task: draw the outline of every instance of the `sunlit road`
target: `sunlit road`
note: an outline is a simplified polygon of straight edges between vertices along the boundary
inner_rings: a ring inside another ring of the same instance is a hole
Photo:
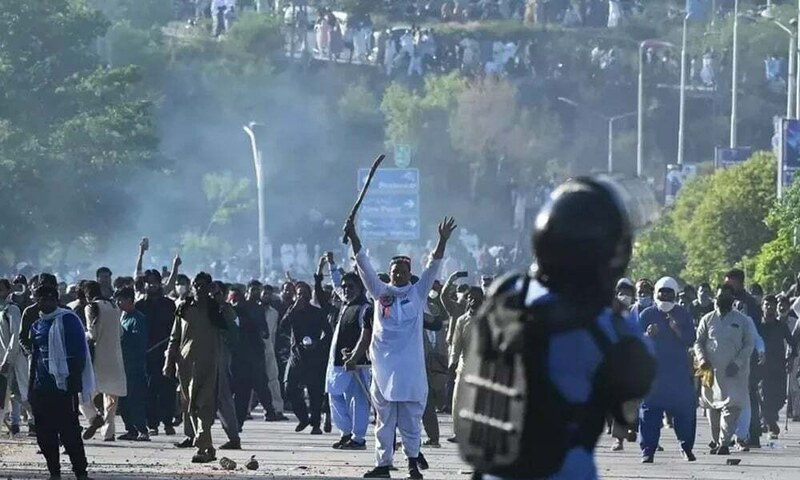
[[[244,451],[217,452],[218,459],[225,455],[237,462],[237,469],[231,472],[222,470],[217,462],[205,465],[190,464],[191,451],[174,449],[171,444],[180,437],[157,436],[151,443],[102,442],[99,435],[86,444],[90,463],[90,474],[93,478],[136,479],[200,478],[237,476],[242,478],[259,477],[284,479],[301,478],[357,478],[373,463],[373,450],[354,452],[335,451],[329,447],[338,437],[334,434],[316,436],[294,433],[294,422],[264,423],[258,414],[255,420],[246,423],[242,438]],[[658,453],[654,465],[640,465],[637,444],[627,443],[625,452],[609,452],[610,439],[604,435],[598,452],[598,463],[602,477],[608,479],[702,479],[707,480],[750,479],[800,479],[800,423],[789,424],[789,431],[770,448],[765,444],[765,449],[723,457],[708,456],[706,445],[709,440],[707,422],[699,416],[696,463],[690,464],[681,459],[672,430],[664,429],[662,443],[666,451]],[[25,438],[10,440],[6,438],[0,440],[0,479],[15,478],[47,478],[44,463],[34,443]],[[425,479],[469,479],[469,470],[460,460],[455,446],[444,442],[442,448],[425,450],[432,468],[425,472]],[[405,478],[404,459],[398,452],[395,463],[401,469],[393,473],[394,478]],[[257,471],[247,471],[243,465],[254,454],[261,465]],[[444,439],[452,431],[451,424],[447,416],[440,416]],[[225,440],[224,434],[216,424],[212,435],[218,445]],[[726,466],[726,458],[740,458],[739,466]],[[63,459],[64,478],[71,478],[69,464]],[[117,429],[120,433],[122,424],[118,421]],[[367,446],[374,447],[371,437]]]

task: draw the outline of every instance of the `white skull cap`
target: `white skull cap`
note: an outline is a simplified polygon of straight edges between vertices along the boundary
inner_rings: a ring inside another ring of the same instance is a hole
[[[670,289],[677,294],[679,291],[679,287],[677,282],[674,278],[670,277],[662,277],[657,281],[655,285],[654,290],[656,293],[662,289]]]

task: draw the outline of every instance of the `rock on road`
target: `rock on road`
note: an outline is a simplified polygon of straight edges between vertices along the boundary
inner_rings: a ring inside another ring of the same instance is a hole
[[[358,478],[374,463],[373,439],[368,436],[368,451],[335,451],[330,446],[339,438],[335,433],[318,436],[294,432],[295,422],[264,423],[260,414],[255,414],[255,420],[246,422],[242,438],[243,451],[217,451],[217,459],[227,456],[239,464],[233,472],[221,470],[218,462],[204,465],[190,464],[192,450],[178,450],[171,445],[182,437],[155,436],[150,443],[121,442],[103,442],[100,433],[86,445],[90,466],[90,476],[96,479],[200,479],[225,477],[287,479],[341,479]],[[688,463],[681,459],[673,429],[663,428],[661,442],[666,451],[656,454],[655,465],[640,465],[637,443],[626,443],[624,452],[610,452],[611,439],[603,434],[598,449],[598,466],[602,479],[698,479],[709,480],[756,479],[779,480],[797,479],[800,471],[800,423],[789,423],[789,431],[769,446],[770,440],[763,439],[764,448],[746,453],[735,453],[728,457],[708,456],[709,429],[706,420],[698,415],[697,462]],[[14,439],[0,438],[0,479],[47,478],[44,462],[34,442],[25,436]],[[456,446],[443,441],[442,448],[424,450],[432,468],[424,473],[426,479],[438,480],[469,479],[470,470],[459,458]],[[405,478],[405,459],[399,451],[395,462],[399,469],[392,478]],[[440,415],[443,440],[453,430],[448,416]],[[243,465],[253,454],[259,462],[259,471],[247,471]],[[218,422],[212,434],[217,446],[226,440]],[[68,459],[62,456],[64,478],[71,478]],[[742,459],[739,466],[725,465],[728,458]],[[121,421],[117,419],[117,432],[122,433]]]

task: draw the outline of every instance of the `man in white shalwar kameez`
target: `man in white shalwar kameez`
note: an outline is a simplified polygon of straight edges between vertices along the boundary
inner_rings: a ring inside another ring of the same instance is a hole
[[[426,467],[420,454],[421,436],[421,420],[427,400],[428,388],[423,342],[423,316],[428,294],[438,273],[448,239],[456,227],[454,219],[446,217],[438,227],[439,239],[428,266],[415,284],[411,284],[411,259],[407,257],[395,257],[390,264],[390,283],[386,284],[379,279],[367,256],[363,251],[353,222],[349,219],[345,227],[345,233],[351,243],[360,275],[370,296],[375,299],[372,338],[369,349],[373,375],[371,395],[377,418],[375,434],[376,440],[376,467],[365,474],[363,478],[390,478],[389,472],[393,462],[395,431],[399,430],[405,454],[408,459],[409,478],[421,480],[420,466]]]

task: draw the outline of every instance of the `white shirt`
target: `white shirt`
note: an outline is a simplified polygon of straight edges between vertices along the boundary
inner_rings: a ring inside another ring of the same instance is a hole
[[[379,279],[366,254],[361,251],[356,257],[359,273],[371,297],[376,299],[374,305],[373,334],[369,352],[372,363],[374,381],[373,388],[377,388],[385,400],[396,402],[426,402],[428,391],[423,342],[423,315],[427,300],[427,296],[438,274],[441,261],[432,259],[416,284],[397,287],[384,283]]]

